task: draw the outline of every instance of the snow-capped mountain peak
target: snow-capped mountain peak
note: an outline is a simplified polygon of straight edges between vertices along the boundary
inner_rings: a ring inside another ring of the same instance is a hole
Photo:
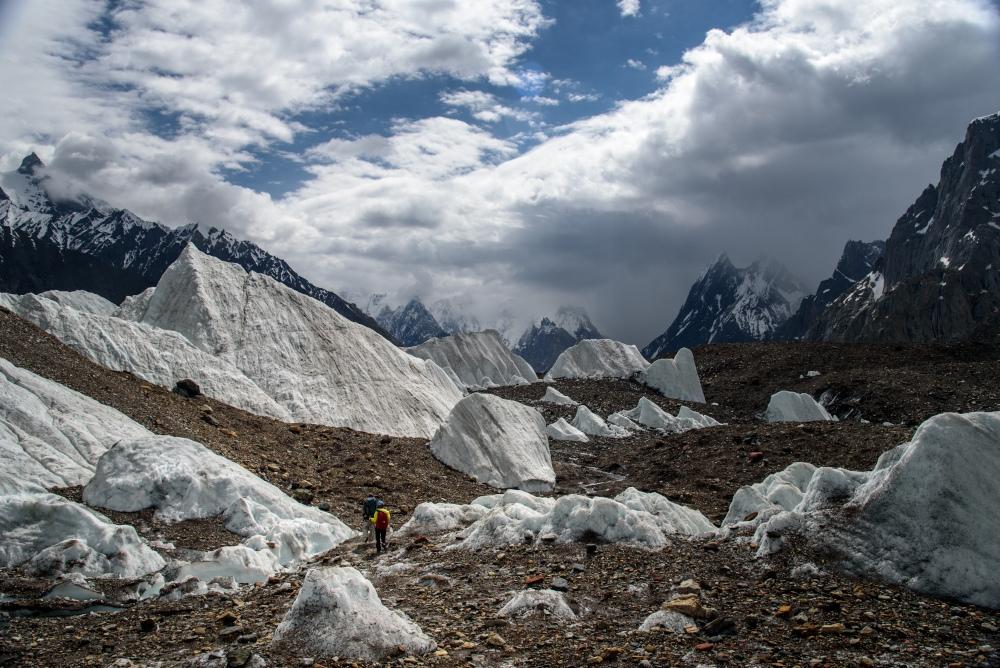
[[[724,252],[699,275],[678,315],[666,331],[647,345],[643,352],[646,359],[655,359],[661,355],[681,348],[713,343],[764,340],[772,337],[777,329],[793,314],[806,294],[806,288],[782,264],[771,258],[761,258],[745,268],[736,268]]]

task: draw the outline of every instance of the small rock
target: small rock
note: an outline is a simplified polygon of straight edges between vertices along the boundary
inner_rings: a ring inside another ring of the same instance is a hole
[[[561,577],[553,578],[550,584],[550,588],[556,591],[565,592],[570,589],[570,585],[568,581]]]
[[[709,610],[703,607],[698,597],[692,595],[673,599],[664,603],[661,608],[668,610],[695,618],[705,618],[709,616]]]
[[[844,633],[845,629],[844,623],[837,623],[825,624],[820,627],[820,632],[824,634],[839,634]]]
[[[325,501],[318,504],[318,509],[324,512],[329,512],[331,509],[331,505],[327,502]]]
[[[492,633],[487,637],[486,644],[495,647],[502,647],[506,645],[506,641],[497,633]]]
[[[749,453],[748,458],[751,463],[757,462],[761,460],[765,457],[765,453],[761,451],[754,451]]]
[[[434,656],[441,657],[449,656],[447,650],[443,649],[439,649],[434,652]]]
[[[256,643],[258,639],[258,634],[254,633],[251,633],[238,636],[237,641],[240,644],[249,644]]]
[[[695,651],[708,651],[714,648],[714,644],[710,642],[706,642],[695,645]]]
[[[297,435],[302,433],[302,428],[298,425],[289,425],[288,430],[292,433]]]
[[[729,617],[720,616],[704,624],[702,631],[707,636],[716,636],[736,633],[736,624],[735,620]]]
[[[243,634],[243,628],[239,626],[227,626],[219,631],[219,637],[222,639],[234,639]]]
[[[314,497],[313,491],[308,489],[299,488],[292,491],[291,495],[293,499],[304,505],[309,505]]]
[[[523,583],[527,586],[535,586],[541,584],[544,580],[544,576],[540,575],[526,576]]]
[[[158,629],[157,620],[150,618],[146,618],[141,620],[139,626],[141,632],[148,633],[154,632]]]
[[[203,413],[201,417],[203,421],[204,421],[212,426],[218,427],[221,423],[212,415],[208,413]]]
[[[792,606],[788,604],[784,604],[779,607],[774,616],[783,617],[787,618],[791,616],[793,610]]]
[[[228,611],[221,614],[216,618],[219,623],[226,627],[234,626],[238,620],[237,615],[230,611]]]
[[[573,563],[571,568],[574,573],[582,573],[586,571],[586,566],[581,563]]]
[[[556,534],[552,533],[547,533],[540,536],[540,541],[547,543],[554,543],[558,538]]]
[[[181,396],[188,398],[192,398],[202,396],[202,393],[198,384],[194,381],[190,379],[182,379],[176,383],[172,391]]]

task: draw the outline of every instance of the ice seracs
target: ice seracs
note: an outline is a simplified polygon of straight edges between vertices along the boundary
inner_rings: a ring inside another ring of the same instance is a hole
[[[685,406],[679,408],[677,416],[671,415],[646,397],[641,397],[636,407],[632,410],[619,412],[609,416],[609,422],[617,422],[624,425],[623,418],[639,425],[646,427],[660,430],[666,433],[679,433],[693,429],[721,426],[715,419],[692,410]]]
[[[408,355],[368,328],[352,322],[325,305],[261,274],[247,272],[238,265],[218,261],[189,246],[161,277],[144,313],[143,323],[178,332],[198,348],[231,362],[288,411],[292,419],[393,435],[430,437],[463,393],[436,364]]]
[[[489,330],[484,332],[464,333],[429,340],[424,343],[407,349],[409,353],[422,359],[431,360],[446,370],[450,370],[464,387],[473,390],[482,388],[482,379],[487,378],[496,386],[528,384],[537,380],[537,376],[529,364],[506,347],[497,331]]]
[[[492,395],[478,393],[467,396],[457,404],[429,444],[429,448],[436,458],[445,464],[491,486],[502,488],[518,488],[532,492],[546,492],[554,488],[555,478],[548,446],[545,422],[540,413],[530,407]]]
[[[848,570],[906,586],[920,592],[1000,609],[1000,581],[996,577],[996,564],[1000,562],[1000,497],[995,482],[1000,474],[1000,411],[964,414],[946,413],[932,417],[920,425],[909,442],[883,454],[872,471],[863,473],[830,468],[814,468],[799,464],[758,488],[735,498],[726,522],[756,511],[758,554],[765,554],[781,548],[784,534],[800,533],[810,542],[835,555]]]
[[[385,606],[372,585],[359,571],[351,567],[314,568],[307,573],[301,589],[292,606],[275,630],[272,643],[276,646],[291,648],[298,655],[322,658],[338,658],[373,662],[401,652],[407,654],[424,654],[436,650],[436,643],[406,616]]]
[[[826,409],[808,394],[804,393],[797,393],[784,390],[776,393],[771,396],[765,415],[768,422],[798,422],[821,421],[832,421],[837,419],[828,413]]]
[[[663,358],[655,361],[641,373],[640,380],[647,385],[659,391],[663,396],[684,401],[691,401],[699,403],[705,403],[705,398],[695,364],[693,353],[687,348],[680,348],[672,359]]]
[[[546,381],[562,378],[629,378],[635,373],[645,370],[650,365],[635,346],[608,339],[594,339],[581,341],[561,353],[545,377]]]
[[[567,495],[555,499],[538,497],[518,490],[477,498],[460,512],[450,507],[445,514],[436,513],[435,506],[440,504],[427,503],[419,505],[411,522],[418,522],[421,529],[430,529],[427,517],[448,517],[442,530],[456,531],[451,549],[476,549],[537,541],[549,535],[556,542],[571,542],[586,536],[603,542],[620,543],[649,548],[659,548],[667,545],[672,535],[693,535],[714,530],[713,524],[698,511],[678,505],[655,493],[644,493],[631,488],[614,498]],[[401,531],[410,530],[408,522]]]
[[[587,406],[579,405],[571,425],[581,432],[587,435],[610,438],[622,438],[627,437],[631,434],[627,430],[619,426],[607,424],[600,416],[594,413]]]
[[[3,460],[3,472],[21,480],[47,487],[82,485],[93,475],[98,458],[110,447],[121,439],[136,438],[153,435],[148,430],[116,410],[0,358],[0,456]]]
[[[546,432],[548,436],[554,440],[563,441],[586,442],[590,441],[587,434],[578,429],[563,418],[560,418],[546,427]]]
[[[577,402],[553,387],[548,386],[540,401],[557,405],[574,406],[578,405],[578,402]]]
[[[199,349],[178,333],[122,319],[79,310],[36,295],[0,295],[0,304],[54,336],[67,345],[99,365],[118,371],[127,371],[146,381],[166,387],[173,387],[177,380],[189,378],[197,382],[205,394],[221,401],[256,414],[286,420],[292,419],[289,413],[240,370],[228,361]],[[129,307],[128,311],[138,313],[142,310]]]
[[[247,538],[246,548],[258,552],[267,550],[267,554],[247,557],[252,561],[266,560],[273,563],[271,569],[295,563],[328,550],[354,535],[353,531],[332,515],[294,501],[277,488],[238,465],[212,452],[200,444],[183,438],[158,436],[121,441],[100,458],[94,477],[84,489],[83,498],[88,505],[125,512],[154,508],[159,518],[169,521],[199,518],[221,517],[230,531]]]
[[[113,524],[105,517],[85,506],[47,492],[41,487],[4,474],[0,474],[0,555],[0,567],[21,567],[33,574],[46,576],[74,572],[89,576],[137,577],[163,568],[166,562],[143,541],[133,527]]]
[[[559,621],[575,620],[577,616],[572,609],[563,593],[550,589],[524,590],[515,593],[511,599],[498,611],[498,615],[508,617],[522,617],[541,614],[543,613]]]

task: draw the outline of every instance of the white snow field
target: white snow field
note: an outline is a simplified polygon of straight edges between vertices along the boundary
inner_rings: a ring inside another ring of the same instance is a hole
[[[608,339],[590,339],[581,341],[561,353],[545,377],[545,381],[561,378],[629,378],[635,373],[644,371],[649,365],[635,346]]]
[[[233,363],[297,420],[399,436],[430,437],[443,422],[452,408],[464,394],[438,365],[407,354],[367,327],[351,322],[327,306],[261,274],[246,272],[242,267],[207,256],[190,245],[166,271],[149,300],[141,322],[180,333],[199,349]]]
[[[545,422],[540,413],[530,407],[492,395],[478,393],[467,396],[459,402],[430,442],[429,447],[434,456],[447,466],[467,474],[479,481],[498,488],[518,488],[531,492],[549,492],[555,486],[555,475],[551,461]]]
[[[569,605],[564,594],[558,591],[550,589],[532,590],[517,591],[500,609],[497,614],[501,616],[522,618],[547,612],[552,618],[562,621],[576,620],[577,616]]]
[[[687,348],[680,348],[672,359],[660,359],[655,361],[641,373],[640,378],[641,382],[659,391],[663,396],[684,401],[690,401],[698,403],[705,403],[705,399],[692,352]]]
[[[645,397],[641,397],[636,407],[628,411],[622,411],[609,416],[609,422],[613,420],[622,425],[621,417],[642,426],[660,430],[666,433],[679,433],[693,429],[721,426],[715,419],[692,410],[685,406],[679,408],[677,416],[673,416]]]
[[[577,402],[549,385],[540,401],[557,405],[574,406],[578,405],[578,402]]]
[[[134,577],[159,570],[165,566],[164,560],[144,543],[133,527],[116,525],[103,516],[82,505],[47,492],[44,488],[0,472],[0,558],[0,567],[22,567],[35,575],[52,575],[74,572],[93,577],[105,576]]]
[[[475,549],[521,543],[526,540],[539,541],[572,542],[592,533],[599,540],[612,543],[623,543],[650,548],[659,548],[668,544],[670,535],[694,535],[715,530],[711,522],[698,511],[678,505],[655,493],[646,493],[630,488],[615,498],[568,495],[553,499],[534,496],[518,490],[478,498],[458,512],[452,503],[442,512],[436,507],[442,504],[424,503],[417,507],[413,517],[400,531],[410,531],[409,522],[415,522],[422,532],[457,531],[454,536],[456,542],[447,549]]]
[[[1000,474],[1000,411],[963,414],[945,413],[932,417],[919,426],[910,441],[883,454],[872,471],[863,473],[795,464],[781,474],[770,476],[757,489],[735,496],[726,523],[756,511],[758,555],[781,549],[783,533],[801,531],[808,540],[839,555],[848,570],[900,584],[921,592],[993,608],[1000,608],[1000,580],[995,575],[1000,558],[1000,495],[995,484]]]
[[[783,390],[776,393],[771,396],[765,415],[768,422],[798,422],[821,421],[832,421],[837,419],[828,413],[824,407],[817,402],[808,394]]]
[[[554,440],[580,442],[589,442],[588,436],[582,431],[578,429],[563,418],[560,418],[546,427],[546,432],[548,436]]]
[[[88,313],[107,316],[114,315],[118,308],[114,303],[98,295],[81,290],[75,291],[68,291],[50,290],[39,294],[39,297],[45,298],[64,306]]]
[[[445,370],[451,370],[464,388],[471,390],[484,389],[484,379],[488,379],[492,386],[522,385],[537,381],[537,375],[532,368],[524,359],[510,351],[494,329],[481,332],[463,333],[429,340],[422,344],[405,350],[422,359],[433,361]]]
[[[206,395],[253,413],[285,420],[291,419],[287,410],[280,406],[241,371],[227,361],[198,349],[178,333],[113,317],[84,312],[35,295],[16,295],[0,294],[0,304],[51,334],[95,363],[110,369],[129,372],[151,383],[170,388],[179,380],[189,378],[195,381]]]
[[[381,601],[374,587],[359,571],[350,567],[313,568],[307,573],[302,586],[292,606],[275,630],[272,643],[276,646],[287,646],[303,656],[375,661],[401,652],[405,654],[425,654],[436,649],[436,643],[422,631],[420,627],[402,613],[387,608]]]
[[[629,431],[619,426],[607,424],[600,416],[594,413],[587,406],[579,405],[571,425],[585,435],[612,438],[623,438],[631,435]]]
[[[276,565],[287,566],[328,550],[356,534],[333,515],[296,502],[274,486],[196,442],[176,437],[151,437],[121,441],[100,457],[94,477],[84,489],[83,498],[88,505],[124,512],[155,508],[157,517],[170,521],[221,516],[227,529],[248,539],[241,548],[272,553]],[[266,557],[259,555],[250,559],[257,561]]]
[[[116,410],[61,385],[18,367],[0,357],[0,458],[3,462],[3,472],[18,479],[45,487],[82,485],[92,477],[98,459],[107,449],[120,440],[153,435],[148,430]]]

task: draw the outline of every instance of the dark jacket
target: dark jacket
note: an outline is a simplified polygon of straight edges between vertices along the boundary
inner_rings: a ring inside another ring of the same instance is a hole
[[[363,515],[367,520],[373,517],[377,508],[377,499],[373,496],[368,496],[363,502]]]

